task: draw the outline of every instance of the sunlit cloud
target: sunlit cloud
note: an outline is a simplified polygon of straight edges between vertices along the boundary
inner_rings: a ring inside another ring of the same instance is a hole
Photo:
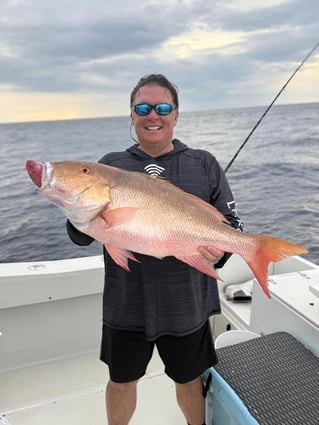
[[[190,31],[180,34],[171,38],[164,42],[159,51],[159,59],[164,62],[170,61],[172,57],[179,59],[186,59],[201,55],[205,55],[205,52],[210,52],[215,49],[218,49],[221,54],[227,54],[238,52],[244,49],[242,45],[246,37],[244,33],[240,32],[213,31],[202,28],[196,28]]]

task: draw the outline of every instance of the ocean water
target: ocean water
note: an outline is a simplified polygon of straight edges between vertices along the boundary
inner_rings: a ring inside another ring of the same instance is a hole
[[[98,241],[87,247],[78,247],[69,240],[65,230],[65,219],[62,212],[36,191],[25,169],[25,160],[32,159],[40,162],[73,159],[79,159],[95,161],[107,152],[124,149],[133,143],[130,137],[128,117],[6,124],[0,124],[0,162],[1,166],[0,193],[0,263],[13,262],[51,260],[101,254],[102,248]],[[227,173],[228,179],[235,197],[238,212],[245,225],[245,231],[269,234],[306,246],[310,252],[304,257],[319,264],[319,103],[274,106],[252,136]],[[191,147],[206,149],[215,155],[224,169],[264,111],[265,107],[181,113],[174,135]]]

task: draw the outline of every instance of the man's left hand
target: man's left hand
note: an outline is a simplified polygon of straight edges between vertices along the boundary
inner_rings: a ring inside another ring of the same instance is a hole
[[[212,246],[201,246],[197,248],[199,249],[198,250],[203,257],[204,257],[209,261],[215,264],[216,263],[224,256],[224,252]]]

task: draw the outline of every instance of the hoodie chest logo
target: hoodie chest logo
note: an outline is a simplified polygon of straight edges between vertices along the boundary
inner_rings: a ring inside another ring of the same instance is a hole
[[[166,169],[156,164],[152,163],[144,167],[144,170],[149,174],[153,176],[160,176],[165,170]]]

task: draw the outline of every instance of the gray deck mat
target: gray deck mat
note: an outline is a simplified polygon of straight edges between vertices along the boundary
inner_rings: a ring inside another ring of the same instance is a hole
[[[215,368],[218,373],[223,377],[239,396],[246,406],[253,417],[257,420],[260,425],[319,425],[319,359],[291,335],[285,332],[277,332],[234,345],[217,349],[219,361]]]

